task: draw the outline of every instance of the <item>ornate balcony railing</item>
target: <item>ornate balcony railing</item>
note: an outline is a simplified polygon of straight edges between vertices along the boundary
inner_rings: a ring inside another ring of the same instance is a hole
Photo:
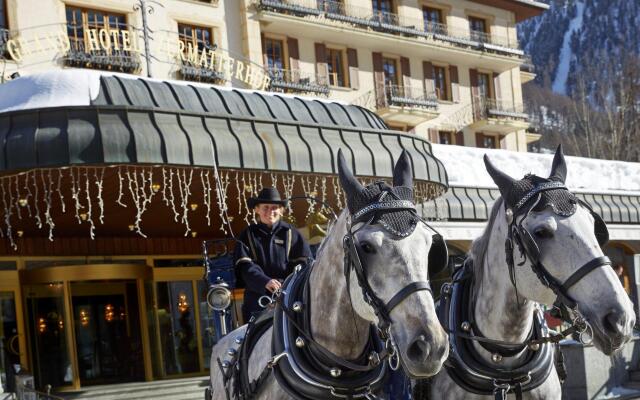
[[[535,73],[535,67],[530,56],[529,55],[525,55],[523,59],[521,66],[520,64],[520,69],[521,71],[531,73]]]
[[[269,69],[268,74],[271,79],[270,90],[277,91],[313,93],[327,95],[329,94],[329,86],[328,77],[314,74],[299,70],[273,69]]]
[[[254,0],[257,9],[301,17],[313,16],[351,24],[364,29],[369,29],[381,32],[446,41],[454,45],[477,48],[489,51],[502,52],[522,56],[522,51],[518,49],[518,43],[516,39],[494,34],[469,30],[468,28],[454,28],[444,24],[427,22],[422,19],[402,16],[394,13],[375,11],[369,8],[348,5],[341,1],[333,0]]]
[[[474,121],[490,118],[505,119],[527,121],[529,117],[523,104],[504,101],[483,97],[475,97],[473,100],[473,116]]]
[[[436,95],[433,93],[429,93],[420,87],[388,85],[384,87],[384,94],[376,96],[376,104],[377,108],[387,108],[392,106],[401,107],[421,108],[427,110],[437,110],[438,106],[438,101]]]
[[[109,32],[109,44],[114,44],[107,48],[96,45],[91,45],[86,37],[69,37],[70,50],[61,58],[66,65],[77,67],[119,71],[133,73],[139,70],[141,63],[139,55],[135,51],[125,50],[124,42],[129,39],[125,39],[122,35],[121,31],[133,31],[133,27],[124,26],[113,29],[113,33]],[[88,28],[85,26],[75,26],[68,23],[67,28],[81,31]],[[118,44],[113,43],[114,39],[118,41]]]

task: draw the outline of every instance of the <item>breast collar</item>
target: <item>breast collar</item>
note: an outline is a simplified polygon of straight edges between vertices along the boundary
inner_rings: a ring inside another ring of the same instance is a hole
[[[272,355],[274,374],[280,386],[292,397],[297,400],[311,400],[378,399],[375,395],[382,387],[389,370],[388,364],[385,360],[388,354],[374,327],[371,327],[369,340],[361,357],[351,361],[340,358],[313,340],[310,334],[310,321],[308,280],[312,267],[307,267],[289,276],[284,285],[284,289],[276,304],[273,328]]]
[[[471,262],[467,262],[454,273],[453,282],[442,288],[443,296],[438,305],[437,311],[441,323],[449,333],[450,355],[445,364],[445,368],[450,377],[462,388],[469,392],[482,395],[494,395],[496,400],[505,399],[508,393],[515,393],[517,398],[521,398],[522,393],[533,390],[545,382],[553,368],[554,362],[554,353],[553,344],[545,343],[534,346],[519,344],[508,346],[501,345],[499,341],[493,341],[483,337],[484,341],[470,339],[482,337],[472,323],[470,301],[472,285]],[[522,365],[511,368],[502,366],[499,362],[490,363],[483,359],[473,344],[474,341],[478,342],[486,349],[493,353],[497,360],[517,354],[524,354]],[[536,309],[533,316],[534,321],[528,341],[532,339],[536,340],[547,336],[548,330],[540,310]]]

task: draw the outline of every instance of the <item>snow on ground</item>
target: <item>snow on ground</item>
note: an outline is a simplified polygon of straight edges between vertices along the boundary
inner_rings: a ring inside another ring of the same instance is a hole
[[[570,68],[570,64],[572,56],[571,43],[571,38],[574,32],[580,29],[583,23],[584,3],[581,1],[577,1],[576,4],[577,9],[576,12],[576,16],[570,21],[568,29],[565,33],[559,57],[559,62],[554,81],[552,85],[552,90],[557,93],[566,95],[566,84]]]
[[[516,179],[520,179],[527,173],[533,173],[545,177],[549,175],[553,158],[553,154],[528,153],[460,146],[432,144],[433,154],[443,162],[448,174],[450,186],[485,187],[497,187],[486,171],[483,159],[484,154],[488,154],[490,159],[496,167]],[[640,195],[640,163],[613,161],[575,157],[566,157],[568,173],[567,186],[577,192],[602,193],[610,193],[623,192],[627,194],[634,192]]]

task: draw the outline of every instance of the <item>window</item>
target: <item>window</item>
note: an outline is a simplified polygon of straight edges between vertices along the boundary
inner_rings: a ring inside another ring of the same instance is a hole
[[[66,6],[67,30],[72,51],[83,52],[102,51],[106,52],[117,51],[121,49],[125,51],[130,50],[132,39],[127,27],[125,16],[121,14],[109,13],[97,10]],[[104,30],[107,34],[100,37],[100,30]],[[103,47],[104,43],[108,44],[108,50]]]
[[[479,134],[481,135],[480,147],[485,148],[495,149],[498,148],[498,140],[496,136],[492,136],[483,134]]]
[[[397,66],[397,60],[392,58],[388,58],[384,57],[383,60],[383,70],[385,82],[385,87],[398,86],[399,84],[399,72]]]
[[[264,52],[266,61],[266,65],[269,70],[282,70],[286,69],[285,59],[284,54],[284,42],[281,40],[270,38],[265,38],[264,43]]]
[[[178,24],[179,39],[183,44],[186,52],[189,48],[193,49],[197,49],[199,53],[204,49],[212,49],[214,44],[212,31],[210,28],[185,24]]]
[[[327,60],[329,76],[329,84],[332,86],[338,86],[343,87],[348,86],[345,79],[344,56],[342,50],[329,48],[327,50]]]
[[[446,35],[446,30],[444,26],[444,21],[443,17],[442,10],[434,8],[428,7],[423,7],[423,19],[425,27],[425,31],[429,32],[442,34]]]
[[[480,98],[485,99],[492,98],[491,88],[491,84],[490,75],[485,73],[478,73],[478,94]]]
[[[483,42],[486,41],[487,33],[487,25],[485,19],[473,17],[469,17],[469,25],[471,33],[471,39],[474,40]]]
[[[440,131],[438,132],[439,138],[439,143],[442,144],[455,144],[453,132],[447,131]]]
[[[343,15],[345,14],[343,0],[317,0],[318,9],[325,12]]]
[[[374,13],[378,12],[379,13],[389,13],[393,12],[391,0],[372,0],[372,5]]]
[[[449,94],[447,77],[446,68],[441,66],[433,66],[435,88],[437,100],[450,100]]]

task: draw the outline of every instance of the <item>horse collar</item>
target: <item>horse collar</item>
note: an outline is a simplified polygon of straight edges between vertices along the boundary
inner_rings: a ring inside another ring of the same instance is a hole
[[[373,394],[381,389],[388,371],[385,347],[372,326],[369,341],[360,360],[348,361],[333,354],[312,339],[309,328],[308,297],[307,284],[311,268],[307,268],[290,276],[285,283],[283,293],[276,304],[273,326],[272,355],[274,360],[279,359],[273,366],[275,376],[280,386],[292,397],[297,400],[312,400],[319,399],[342,400],[346,398],[376,398]]]
[[[491,341],[478,335],[474,335],[470,321],[469,306],[472,284],[470,264],[468,262],[454,273],[453,282],[447,287],[443,288],[443,298],[439,303],[437,311],[440,320],[449,333],[449,338],[451,349],[449,358],[445,364],[445,368],[450,377],[461,387],[468,392],[483,395],[494,395],[496,399],[501,399],[508,393],[515,393],[517,397],[540,386],[548,377],[554,365],[553,345],[549,343],[540,344],[535,351],[526,346],[501,346],[497,340],[489,346],[494,350],[493,363],[485,361],[473,346],[473,342]],[[540,313],[536,311],[531,335],[531,339],[540,339],[545,336],[547,329],[546,324]],[[523,354],[523,364],[513,368],[499,367],[495,365],[504,357],[511,356],[517,350],[516,354]]]

